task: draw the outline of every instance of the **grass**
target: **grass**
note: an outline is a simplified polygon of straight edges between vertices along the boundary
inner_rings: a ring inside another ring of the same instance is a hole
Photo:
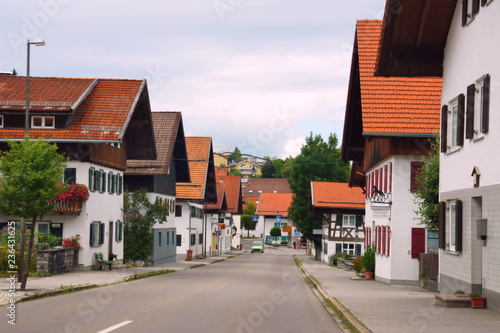
[[[124,279],[124,282],[130,281],[137,280],[153,276],[162,275],[172,273],[176,271],[174,270],[160,270],[158,271],[154,271],[146,273],[138,274],[137,273],[130,276]]]

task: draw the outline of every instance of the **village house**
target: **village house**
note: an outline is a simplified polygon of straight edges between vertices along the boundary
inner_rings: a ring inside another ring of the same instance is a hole
[[[311,194],[309,197],[309,210],[315,215],[321,216],[323,222],[322,249],[322,261],[329,262],[330,257],[335,254],[343,253],[351,255],[355,257],[363,255],[363,249],[362,245],[365,244],[365,225],[364,221],[365,207],[365,194],[362,188],[356,187],[349,187],[349,183],[319,182],[312,181],[311,184]]]
[[[29,136],[33,139],[43,138],[49,142],[57,144],[60,151],[68,160],[62,181],[86,185],[91,193],[87,202],[80,202],[75,205],[61,204],[55,206],[54,210],[37,223],[36,231],[43,233],[49,231],[55,235],[65,238],[75,236],[80,238],[81,249],[78,258],[79,269],[85,270],[94,268],[96,253],[101,252],[106,259],[113,253],[120,263],[123,259],[123,173],[126,168],[126,159],[156,159],[156,153],[148,91],[146,80],[99,79],[32,77],[30,84],[30,93]],[[25,116],[26,78],[18,76],[0,76],[0,121],[0,150],[7,149],[6,140],[21,141],[25,136]],[[0,215],[0,227],[11,221],[16,221],[16,227],[19,227],[20,217]]]
[[[288,218],[288,210],[292,202],[293,194],[291,193],[269,193],[265,192],[260,195],[259,202],[257,207],[256,214],[258,216],[257,233],[261,233],[266,244],[281,244],[286,243],[289,247],[293,247],[293,242],[298,240],[297,239],[295,223]],[[280,227],[282,232],[281,237],[271,236],[270,230],[274,227]]]
[[[189,254],[194,258],[199,257],[204,257],[212,252],[211,247],[206,245],[208,240],[215,232],[208,226],[212,224],[211,219],[212,215],[205,211],[207,204],[217,202],[217,190],[213,157],[212,142],[211,137],[185,137],[190,176],[190,182],[176,182],[176,198],[175,219],[177,254],[177,259],[186,258],[188,251],[193,251]]]
[[[363,20],[357,22],[355,35],[341,155],[344,161],[352,161],[349,186],[359,186],[366,189],[365,227],[365,239],[375,246],[376,258],[375,279],[390,284],[417,284],[419,277],[419,253],[425,252],[426,243],[435,231],[429,231],[417,220],[414,212],[416,206],[412,192],[416,189],[415,177],[429,151],[431,139],[436,138],[439,127],[441,78],[406,78],[376,77],[375,73],[383,22],[379,20]]]
[[[421,2],[413,2],[396,14],[387,14],[393,18],[383,32],[384,43],[381,49],[379,72],[383,75],[403,76],[412,75],[443,76],[443,86],[441,100],[441,137],[439,202],[439,289],[441,293],[451,293],[459,289],[469,292],[476,291],[487,297],[487,308],[500,310],[500,267],[498,260],[500,245],[499,229],[500,221],[500,175],[497,170],[498,152],[496,145],[500,138],[500,131],[496,131],[495,125],[500,123],[498,110],[500,103],[495,87],[500,75],[500,68],[497,53],[500,49],[496,33],[500,28],[500,2],[491,0],[445,1],[431,2],[426,8]],[[421,64],[415,55],[421,55]]]
[[[176,261],[177,233],[175,228],[176,182],[189,182],[190,178],[182,118],[181,112],[152,112],[152,118],[156,143],[157,159],[151,160],[127,160],[127,168],[124,173],[124,184],[126,189],[131,192],[145,189],[150,202],[159,202],[169,208],[169,217],[164,221],[158,221],[153,227],[153,252],[151,256],[153,264],[157,264]]]

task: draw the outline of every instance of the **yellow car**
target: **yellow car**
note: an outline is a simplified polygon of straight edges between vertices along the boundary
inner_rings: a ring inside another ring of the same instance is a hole
[[[260,241],[254,241],[252,244],[251,249],[251,253],[257,252],[264,253],[264,246],[262,242]]]

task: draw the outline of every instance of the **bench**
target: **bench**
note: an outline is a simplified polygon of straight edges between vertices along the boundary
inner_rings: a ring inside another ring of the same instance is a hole
[[[104,259],[104,256],[102,252],[98,252],[100,253],[95,253],[96,267],[96,269],[101,270],[102,270],[103,266],[105,271],[106,269],[106,265],[108,266],[111,271],[112,267],[113,261],[107,260]]]

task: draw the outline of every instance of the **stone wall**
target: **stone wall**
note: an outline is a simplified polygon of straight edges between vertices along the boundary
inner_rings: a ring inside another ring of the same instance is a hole
[[[39,250],[37,256],[37,272],[61,273],[70,272],[73,270],[74,252],[73,248],[55,248],[57,249]]]

